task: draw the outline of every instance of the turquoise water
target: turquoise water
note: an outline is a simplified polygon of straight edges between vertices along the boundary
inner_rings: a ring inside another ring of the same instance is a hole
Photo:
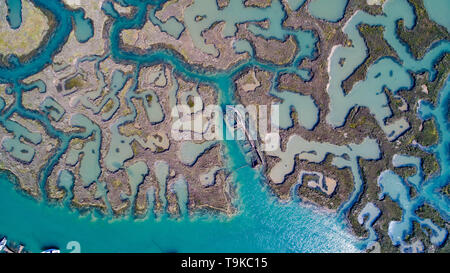
[[[134,204],[135,198],[138,191],[138,189],[139,185],[143,183],[146,175],[148,175],[149,171],[148,167],[146,163],[142,161],[138,161],[126,169],[131,190],[131,192],[130,196],[126,196],[127,199],[129,199],[131,204]]]
[[[409,128],[409,123],[403,120],[399,120],[390,124],[386,124],[385,120],[393,115],[392,111],[389,106],[388,98],[383,91],[385,87],[396,94],[398,90],[405,89],[410,89],[413,85],[413,79],[406,69],[391,58],[381,58],[368,68],[365,81],[360,81],[354,84],[350,93],[334,100],[330,104],[333,112],[328,117],[328,122],[335,126],[341,126],[345,124],[346,118],[352,108],[357,106],[368,107],[380,126],[390,140],[395,140]]]
[[[170,35],[177,39],[181,36],[181,34],[185,29],[184,25],[177,20],[177,19],[173,17],[169,18],[166,22],[162,22],[156,17],[155,12],[156,14],[156,9],[152,9],[154,10],[149,14],[149,20],[155,25],[156,25],[160,27],[162,31],[166,32]]]
[[[13,29],[17,29],[21,26],[22,22],[22,0],[6,0],[6,4],[8,8],[7,20],[9,24],[9,26]]]
[[[361,11],[354,14],[347,22],[343,30],[352,42],[351,46],[336,46],[329,58],[329,68],[330,80],[327,90],[331,98],[330,112],[327,116],[327,122],[336,128],[343,125],[349,109],[357,105],[365,105],[374,116],[378,123],[385,133],[388,140],[393,141],[402,135],[410,126],[406,120],[398,119],[386,124],[386,119],[392,117],[392,111],[388,105],[387,96],[382,89],[386,87],[394,94],[400,90],[410,90],[413,84],[410,72],[428,72],[428,78],[433,81],[436,76],[435,63],[445,54],[450,53],[450,41],[445,40],[433,42],[427,50],[423,58],[417,59],[412,55],[408,45],[399,40],[396,33],[397,21],[402,19],[406,28],[411,29],[416,25],[416,17],[413,7],[405,0],[393,0],[384,2],[383,9],[384,15],[371,15]],[[405,243],[405,237],[412,232],[413,222],[417,222],[424,228],[428,228],[432,231],[429,235],[432,243],[438,246],[446,240],[447,232],[435,224],[429,219],[422,219],[415,215],[415,210],[425,202],[435,208],[445,220],[449,221],[450,199],[438,191],[450,182],[448,170],[449,163],[449,129],[448,125],[449,85],[448,79],[440,93],[439,104],[436,108],[426,102],[420,102],[419,116],[424,119],[434,118],[439,131],[440,140],[438,145],[423,148],[428,152],[433,153],[436,157],[442,169],[440,173],[426,180],[423,177],[420,160],[403,155],[398,155],[393,158],[393,164],[398,167],[411,166],[416,169],[416,173],[405,180],[391,170],[387,170],[381,174],[377,181],[381,190],[380,199],[386,195],[390,196],[403,210],[402,220],[390,222],[388,233],[394,245],[400,246],[403,251],[409,251],[418,247]],[[357,28],[361,24],[384,27],[383,35],[385,40],[396,52],[402,64],[384,57],[375,62],[369,69],[365,80],[355,83],[351,90],[343,90],[342,84],[364,61],[368,56],[368,49]],[[410,196],[408,185],[413,186],[418,193],[414,198]],[[429,13],[432,20],[439,20],[439,15]],[[372,231],[370,236],[374,238]]]
[[[187,216],[188,214],[188,187],[187,183],[189,183],[182,177],[178,179],[177,179],[173,185],[172,183],[172,188],[171,190],[176,194],[178,201],[178,205],[180,209],[180,215],[183,216]]]
[[[94,140],[85,142],[81,149],[77,149],[73,147],[67,152],[66,164],[73,166],[77,165],[80,161],[79,168],[80,166],[80,177],[83,182],[83,186],[87,187],[96,181],[101,173],[101,168],[99,162],[100,158],[100,154],[99,152],[101,144],[101,131],[100,127],[85,116],[81,114],[75,114],[71,119],[70,125],[74,127],[83,128],[88,136],[93,136]]]
[[[169,166],[167,162],[165,161],[156,161],[154,165],[154,170],[156,178],[158,182],[159,188],[160,189],[159,194],[160,199],[163,205],[161,206],[165,209],[167,204],[166,195],[166,184],[169,174]]]
[[[308,10],[311,15],[317,18],[325,20],[331,22],[336,22],[343,18],[347,4],[348,4],[348,0],[312,0],[308,6]]]
[[[297,10],[304,4],[306,0],[287,0],[287,2],[289,6],[292,10]]]
[[[3,209],[0,218],[0,232],[13,241],[23,242],[30,251],[38,251],[45,246],[54,245],[64,250],[70,241],[79,241],[82,252],[210,252],[346,252],[357,251],[365,245],[349,233],[342,216],[356,201],[362,190],[364,182],[359,171],[358,158],[377,159],[380,153],[376,141],[367,139],[361,144],[338,146],[326,143],[308,143],[301,139],[292,138],[291,143],[303,144],[288,151],[283,157],[289,166],[276,168],[273,174],[281,179],[289,170],[295,153],[300,153],[303,145],[309,152],[313,146],[317,154],[309,153],[303,155],[306,159],[321,162],[330,151],[336,155],[333,164],[339,168],[351,168],[356,187],[351,196],[341,207],[338,214],[328,213],[300,204],[298,198],[292,197],[293,201],[281,203],[269,191],[261,174],[250,167],[237,141],[223,141],[227,163],[233,171],[233,178],[239,198],[235,201],[240,213],[231,218],[215,215],[196,215],[173,220],[166,213],[156,217],[150,213],[145,219],[135,219],[131,216],[118,219],[92,212],[84,215],[65,206],[50,204],[45,200],[36,201],[22,194],[8,181],[14,180],[4,174],[0,174],[0,205]],[[35,4],[54,13],[58,24],[52,37],[30,61],[22,63],[16,58],[10,58],[11,67],[0,67],[0,82],[14,85],[9,92],[14,93],[17,99],[15,105],[0,115],[0,124],[17,134],[25,134],[37,144],[41,141],[7,119],[14,113],[36,120],[43,125],[49,135],[60,140],[59,147],[43,168],[39,176],[41,189],[59,159],[64,153],[69,152],[69,162],[77,161],[79,153],[90,154],[80,162],[82,180],[85,185],[99,181],[99,152],[100,130],[81,115],[72,118],[72,125],[87,129],[82,133],[63,133],[52,126],[49,117],[26,109],[21,104],[22,90],[27,88],[19,81],[34,74],[51,63],[51,58],[66,41],[72,29],[72,21],[78,16],[76,12],[68,10],[58,1],[35,0]],[[147,4],[153,3],[159,8],[164,1],[123,1],[137,7],[133,18],[120,17],[110,2],[105,2],[102,9],[113,17],[110,33],[110,54],[114,59],[137,67],[131,79],[134,83],[126,93],[125,99],[132,113],[119,118],[117,122],[111,125],[112,140],[110,149],[105,161],[108,170],[115,171],[123,167],[125,161],[133,157],[131,146],[132,137],[121,136],[118,132],[119,125],[135,121],[136,109],[130,101],[135,97],[136,81],[141,66],[163,62],[171,65],[176,72],[191,80],[209,82],[218,89],[221,106],[234,103],[232,78],[244,68],[255,65],[277,73],[291,70],[305,58],[314,56],[314,47],[317,40],[311,32],[295,31],[295,36],[300,42],[300,51],[292,67],[286,69],[252,60],[238,65],[228,71],[215,72],[198,69],[184,63],[173,51],[160,49],[141,55],[118,48],[121,30],[142,26],[146,19]],[[154,171],[162,189],[160,195],[169,189],[176,193],[183,217],[187,214],[186,206],[188,195],[185,182],[181,176],[171,188],[165,189],[169,168],[166,162],[159,162],[150,169],[140,161],[126,170],[132,184],[132,194],[123,198],[134,198],[138,186],[146,173]],[[235,11],[243,6],[234,3],[220,14],[211,3],[216,1],[205,1],[207,10],[228,22],[225,32],[231,35],[235,30],[234,23],[249,19],[260,20],[268,16],[265,12],[271,10],[271,22],[281,22],[283,15],[279,2],[275,1],[269,10],[246,9],[251,18],[242,17]],[[442,115],[446,116],[445,104],[448,100],[448,84],[439,108],[434,108],[425,104],[420,108],[423,118],[435,117],[444,143],[432,148],[443,166],[448,166],[448,122]],[[416,71],[433,70],[433,63],[449,48],[443,41],[432,48],[423,60],[417,61],[402,53],[406,52],[403,45],[394,46],[407,69]],[[440,175],[426,182],[423,187],[424,197],[448,217],[448,201],[435,194],[436,189],[448,183],[449,171],[443,171]],[[355,33],[349,33],[354,45],[353,53],[345,56],[351,64],[359,65],[359,58],[365,58],[365,45]],[[316,108],[310,97],[286,92],[277,95],[294,106]],[[115,71],[108,99],[114,100],[128,78],[120,71]],[[281,25],[276,23],[268,30],[253,28],[254,33],[280,38],[293,32],[281,30]],[[356,67],[333,68],[330,83],[337,84],[348,76]],[[356,16],[355,22],[390,23],[397,14],[393,11],[387,18],[376,21],[368,15]],[[75,138],[87,139],[90,135],[95,135],[81,150],[69,149],[69,141]],[[73,186],[73,175],[68,172],[60,172],[58,184],[68,189]],[[299,118],[305,128],[313,129],[317,121],[317,117],[302,119],[301,114]],[[369,229],[376,216],[376,209],[368,207],[367,211],[371,216],[365,227]],[[216,49],[194,40],[200,48],[214,55]],[[402,73],[398,80],[391,83],[395,86],[402,86],[409,79]],[[397,64],[380,62],[384,71],[394,70]],[[388,28],[384,35],[395,45],[395,38]],[[409,13],[404,25],[412,27],[414,18]],[[214,22],[203,19],[198,32]],[[191,29],[199,23],[187,20],[187,28]],[[200,7],[192,6],[192,15],[199,11]],[[392,75],[388,73],[380,78],[388,81]],[[103,120],[108,120],[115,113],[108,113]],[[191,163],[195,158],[188,156],[186,162]],[[330,96],[334,100],[332,89],[337,86],[331,85]],[[4,108],[4,101],[0,99],[0,109]],[[306,69],[300,74],[307,79]],[[345,28],[352,32],[352,23]],[[435,242],[441,240],[443,236],[436,236]],[[389,1],[385,5],[394,5],[394,1]],[[154,196],[153,188],[147,195]],[[80,42],[89,39],[87,34]],[[423,221],[425,225],[432,226],[429,222]],[[369,240],[375,239],[371,232]]]
[[[332,161],[332,165],[340,169],[345,168],[349,168],[352,175],[354,185],[354,189],[349,198],[338,208],[338,217],[344,219],[345,215],[354,204],[362,192],[364,183],[359,167],[358,159],[361,158],[368,160],[378,160],[381,156],[381,152],[375,139],[366,138],[359,144],[351,144],[339,146],[334,144],[311,141],[307,141],[297,134],[289,137],[286,147],[284,152],[279,149],[268,153],[268,155],[279,157],[280,161],[273,166],[268,175],[272,182],[279,184],[283,182],[286,175],[290,173],[294,170],[296,157],[301,160],[306,160],[310,162],[320,163],[324,161],[327,155],[331,154],[335,156]]]
[[[381,189],[380,198],[384,198],[386,194],[395,202],[399,205],[403,212],[401,221],[390,221],[388,233],[394,245],[398,245],[405,249],[411,249],[413,246],[405,242],[405,237],[413,232],[413,222],[418,222],[423,230],[427,232],[425,228],[431,230],[430,237],[431,243],[437,246],[443,245],[448,235],[448,231],[432,222],[431,219],[424,219],[417,216],[415,212],[420,206],[426,203],[434,207],[447,222],[450,217],[450,201],[448,197],[439,193],[439,189],[448,184],[450,180],[450,173],[447,166],[450,164],[450,138],[447,115],[448,115],[450,99],[450,79],[449,77],[440,93],[438,105],[434,107],[427,103],[422,102],[418,110],[420,117],[426,120],[433,117],[437,124],[440,138],[438,144],[423,149],[436,155],[436,157],[442,169],[439,175],[433,176],[428,180],[424,180],[424,176],[422,168],[422,161],[420,158],[404,155],[394,155],[392,162],[394,167],[413,167],[416,172],[405,179],[391,170],[387,170],[382,173],[378,179],[378,183]],[[417,196],[411,197],[408,184],[412,186],[417,192]]]
[[[238,215],[229,220],[211,216],[198,216],[194,218],[175,220],[165,216],[156,220],[150,215],[147,219],[137,221],[131,218],[116,220],[86,216],[80,217],[79,212],[71,212],[66,207],[50,206],[44,202],[38,203],[19,193],[3,178],[0,184],[1,195],[0,206],[10,208],[3,212],[0,221],[2,233],[7,234],[10,239],[26,243],[29,250],[36,251],[46,245],[55,245],[64,250],[67,243],[74,240],[80,242],[82,252],[100,251],[111,252],[165,252],[174,251],[185,252],[189,251],[198,252],[206,251],[231,252],[237,251],[250,252],[254,251],[271,252],[357,251],[353,244],[355,240],[342,229],[341,224],[325,213],[301,206],[297,203],[279,204],[262,186],[249,168],[241,168],[236,175],[252,179],[251,183],[242,183],[239,190],[243,214]]]
[[[190,142],[185,142],[181,144],[179,158],[182,163],[186,165],[190,166],[194,165],[198,158],[208,150],[217,145],[219,143],[216,141],[207,141],[201,144],[198,144]]]
[[[30,251],[37,251],[45,245],[54,245],[63,249],[68,242],[75,240],[80,242],[84,252],[93,251],[122,252],[137,251],[272,251],[276,252],[293,251],[317,252],[330,251],[355,251],[355,240],[332,215],[301,206],[297,203],[279,204],[260,181],[260,175],[248,166],[236,142],[224,142],[231,167],[236,170],[235,177],[239,191],[239,207],[242,213],[230,219],[220,216],[196,216],[178,220],[170,219],[165,214],[156,220],[150,218],[138,221],[131,217],[124,219],[112,219],[107,216],[97,217],[95,213],[85,216],[64,207],[50,205],[44,200],[38,203],[19,193],[3,176],[1,185],[1,206],[11,208],[3,213],[0,219],[1,232],[7,234],[10,239],[25,243]],[[111,28],[111,53],[115,58],[138,63],[155,63],[163,60],[173,65],[177,71],[188,77],[215,82],[223,92],[220,96],[224,104],[229,102],[231,98],[226,95],[231,85],[230,76],[226,74],[213,76],[198,72],[179,60],[171,52],[163,50],[141,56],[120,50],[117,46],[120,30],[141,23],[144,18],[145,3],[130,1],[139,8],[134,20],[118,19]],[[32,60],[25,64],[18,63],[14,69],[0,68],[1,81],[17,82],[13,91],[20,95],[20,85],[17,81],[40,70],[45,65],[50,63],[50,57],[66,39],[71,30],[71,12],[62,7],[58,2],[36,1],[36,5],[44,7],[57,14],[59,26],[55,31],[54,36]],[[52,127],[47,117],[30,113],[19,104],[13,109],[28,118],[34,118],[44,125],[51,135],[61,139],[60,147],[41,172],[41,186],[61,155],[67,150],[69,141],[75,137],[87,138],[95,128],[81,120],[72,124],[92,128],[81,134],[65,135]],[[186,202],[186,193],[182,182],[177,182],[173,189],[177,194],[179,202]],[[73,182],[70,174],[63,171],[60,175],[60,185],[70,189]],[[87,185],[94,180],[98,172],[85,170],[83,180]],[[134,119],[136,110],[132,108],[133,114],[120,119],[119,123]],[[120,162],[110,163],[108,168],[114,169],[124,164]],[[127,147],[127,139],[111,140]],[[113,135],[117,135],[118,124],[114,124],[112,129]],[[111,89],[118,90],[122,84],[118,84]],[[139,171],[134,184],[139,184]],[[95,137],[92,145],[97,145]],[[82,151],[74,151],[75,155]],[[159,166],[155,170],[162,170]]]
[[[39,105],[40,110],[47,114],[51,117],[51,119],[57,122],[58,121],[63,117],[65,113],[65,109],[57,102],[51,97],[46,97],[44,101]]]
[[[57,180],[57,185],[66,190],[67,194],[65,198],[65,204],[69,204],[69,203],[73,197],[73,193],[72,190],[74,185],[75,179],[73,173],[67,170],[63,170],[59,172]]]
[[[282,129],[288,129],[294,125],[293,121],[291,118],[292,109],[294,109],[298,114],[297,120],[299,124],[309,130],[312,130],[317,124],[319,120],[319,110],[311,96],[304,96],[297,93],[287,91],[279,92],[273,90],[271,93],[274,96],[279,98],[284,101],[280,104],[280,116],[279,127]]]
[[[365,205],[365,206],[361,211],[359,214],[357,219],[359,224],[364,225],[367,231],[368,229],[369,234],[368,239],[367,237],[366,242],[375,242],[378,237],[375,230],[373,226],[374,222],[378,219],[381,214],[381,210],[374,204],[370,202]]]
[[[430,45],[422,59],[417,59],[412,55],[408,45],[399,40],[396,33],[397,21],[402,19],[406,28],[411,29],[416,23],[416,16],[412,7],[407,0],[398,0],[396,1],[386,1],[383,6],[384,15],[373,15],[360,11],[356,12],[344,26],[343,31],[352,42],[352,46],[336,46],[329,58],[328,68],[330,79],[327,91],[330,97],[330,111],[326,118],[328,123],[334,127],[339,127],[343,125],[350,110],[356,105],[365,106],[370,110],[390,141],[394,141],[410,128],[409,123],[403,119],[397,119],[388,124],[386,120],[392,116],[392,112],[387,103],[389,99],[382,88],[386,87],[394,94],[400,90],[410,90],[414,82],[408,72],[429,72],[429,79],[434,80],[436,73],[434,65],[442,56],[450,51],[450,41],[445,40],[437,41]],[[401,66],[395,59],[383,57],[370,66],[365,80],[355,83],[351,90],[343,90],[342,83],[351,76],[356,69],[361,66],[368,55],[368,50],[364,40],[357,27],[362,24],[384,27],[383,36],[386,41],[396,52],[401,62]],[[374,86],[368,90],[367,86]]]
[[[75,26],[75,35],[78,41],[78,42],[82,43],[86,42],[91,38],[92,38],[94,34],[93,23],[91,19],[85,17],[84,11],[80,11],[76,13],[75,13],[73,17]]]
[[[430,18],[437,23],[445,27],[450,33],[450,16],[449,18],[450,10],[450,3],[446,0],[426,0],[425,2],[424,0],[424,5]]]

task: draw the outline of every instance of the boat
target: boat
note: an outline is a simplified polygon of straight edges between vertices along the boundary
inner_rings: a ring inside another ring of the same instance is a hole
[[[48,249],[41,252],[42,253],[60,253],[60,250],[58,249]]]
[[[4,250],[3,249],[5,248],[7,242],[7,238],[6,237],[2,237],[4,238],[0,241],[0,252]]]

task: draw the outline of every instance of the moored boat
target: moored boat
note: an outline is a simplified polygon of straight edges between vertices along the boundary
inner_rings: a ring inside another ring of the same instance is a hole
[[[4,238],[0,241],[0,252],[4,250],[3,249],[5,248],[7,242],[7,238],[6,237],[2,237]]]

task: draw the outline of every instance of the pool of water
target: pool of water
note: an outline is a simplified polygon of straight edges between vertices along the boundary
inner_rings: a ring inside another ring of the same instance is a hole
[[[317,18],[325,20],[331,22],[336,22],[343,18],[347,4],[348,4],[348,0],[312,0],[308,6],[308,12],[313,16]]]
[[[79,11],[74,14],[73,19],[74,17],[75,31],[75,35],[78,41],[81,43],[87,42],[90,38],[92,38],[94,34],[93,23],[91,19],[85,17],[84,11]]]
[[[295,11],[296,10],[297,10],[307,1],[305,0],[287,0],[287,2],[290,8]]]
[[[430,17],[430,19],[443,26],[450,32],[450,17],[448,16],[450,13],[450,6],[447,0],[427,0],[423,1],[429,17]]]
[[[17,29],[21,26],[22,22],[22,0],[6,0],[6,4],[8,8],[8,12],[6,17],[10,27],[13,29]]]

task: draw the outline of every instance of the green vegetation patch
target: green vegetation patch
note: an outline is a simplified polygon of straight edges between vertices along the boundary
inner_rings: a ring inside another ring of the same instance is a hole
[[[352,87],[355,82],[363,80],[369,67],[379,58],[385,56],[391,56],[397,59],[397,55],[395,52],[387,43],[383,38],[383,34],[384,28],[381,26],[371,26],[363,24],[358,26],[359,31],[363,37],[366,43],[368,50],[368,57],[364,63],[343,83],[343,88],[346,93],[350,92]]]
[[[78,75],[69,79],[64,82],[64,86],[65,90],[70,90],[74,88],[82,88],[85,84],[86,83],[82,76],[80,75]]]
[[[435,155],[429,154],[422,158],[422,165],[424,173],[427,177],[439,171],[439,164],[434,156]]]
[[[428,120],[423,123],[423,127],[422,131],[417,134],[416,139],[418,143],[424,146],[429,146],[434,144],[437,143],[438,139],[439,139],[438,132],[435,125],[433,120]]]
[[[442,188],[441,192],[445,195],[449,196],[450,198],[450,184],[447,184],[446,186]]]
[[[444,228],[446,223],[445,220],[442,219],[437,211],[432,207],[426,204],[425,204],[421,206],[415,211],[415,212],[418,217],[425,219],[431,219],[434,223],[442,228]]]
[[[152,95],[148,95],[147,97],[146,95],[146,99],[149,105],[150,104],[152,103],[152,99],[153,99]]]
[[[415,27],[411,30],[406,29],[402,20],[398,21],[398,25],[397,32],[398,36],[410,46],[411,51],[417,58],[421,58],[425,54],[426,50],[432,42],[443,39],[450,39],[449,34],[443,27],[430,20],[423,4],[422,0],[408,0],[414,7],[417,17],[417,22]]]
[[[193,108],[194,106],[194,102],[192,96],[189,96],[187,103],[190,108]]]
[[[102,113],[107,113],[113,109],[114,105],[115,105],[113,100],[110,99],[104,106],[102,110]]]

